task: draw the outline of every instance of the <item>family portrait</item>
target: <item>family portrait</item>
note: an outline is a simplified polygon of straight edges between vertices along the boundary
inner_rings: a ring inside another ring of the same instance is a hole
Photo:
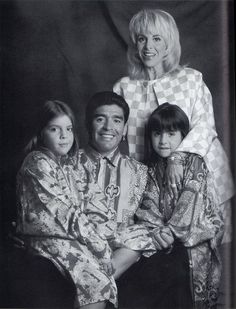
[[[0,4],[1,14],[1,179],[0,308],[139,309],[236,309],[235,225],[235,137],[234,4],[231,0],[167,1],[33,0],[1,0]]]

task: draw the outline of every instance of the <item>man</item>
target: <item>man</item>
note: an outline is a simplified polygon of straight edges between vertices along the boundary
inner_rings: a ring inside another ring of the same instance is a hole
[[[134,226],[134,216],[136,211],[141,204],[148,178],[147,167],[141,163],[120,152],[119,147],[121,140],[125,138],[127,127],[127,122],[129,115],[129,107],[125,100],[114,92],[106,91],[95,94],[88,103],[86,110],[86,125],[89,136],[89,142],[87,147],[79,152],[78,164],[75,169],[75,177],[87,203],[84,210],[89,217],[91,222],[95,225],[97,230],[107,238],[114,251],[113,265],[116,271],[114,275],[116,279],[139,258],[143,245],[140,236],[143,232],[142,226],[137,228],[137,239],[133,239],[131,245],[127,243],[125,248],[116,249],[123,246],[124,244],[119,243],[119,233],[127,227]]]

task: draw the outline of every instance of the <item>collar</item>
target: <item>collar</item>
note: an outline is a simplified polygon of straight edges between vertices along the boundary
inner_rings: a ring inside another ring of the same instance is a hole
[[[63,166],[64,164],[68,162],[69,157],[68,155],[62,156],[59,158],[58,157],[54,155],[55,154],[48,149],[48,148],[41,146],[40,146],[38,150],[44,153],[55,162],[58,164]]]
[[[108,155],[107,156],[103,156],[96,150],[90,145],[86,145],[88,146],[85,149],[85,151],[87,155],[90,159],[90,160],[95,162],[101,159],[105,159],[108,163],[114,167],[117,166],[118,160],[118,158],[120,154],[119,146]]]

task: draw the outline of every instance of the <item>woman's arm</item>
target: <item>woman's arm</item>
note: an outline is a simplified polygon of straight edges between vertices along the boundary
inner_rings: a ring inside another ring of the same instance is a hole
[[[212,98],[211,94],[208,88],[204,82],[202,78],[202,73],[195,71],[194,78],[196,80],[189,81],[190,93],[193,92],[195,97],[193,104],[190,108],[191,108],[191,117],[189,117],[190,127],[190,131],[179,146],[176,151],[185,152],[189,152],[198,154],[203,157],[205,156],[209,149],[211,145],[213,140],[217,135],[215,127],[215,122],[213,109]]]

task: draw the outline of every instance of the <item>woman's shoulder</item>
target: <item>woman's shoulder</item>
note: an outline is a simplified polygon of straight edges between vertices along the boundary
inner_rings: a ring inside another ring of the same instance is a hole
[[[195,69],[185,66],[186,67],[182,67],[179,71],[178,69],[175,74],[180,78],[183,77],[181,78],[185,77],[189,80],[193,80],[193,81],[197,80],[202,79],[202,73],[199,71]]]
[[[125,85],[130,84],[136,84],[137,82],[137,80],[134,80],[129,77],[129,76],[125,76],[123,77],[118,80],[117,81],[114,85],[114,89],[116,87]]]

